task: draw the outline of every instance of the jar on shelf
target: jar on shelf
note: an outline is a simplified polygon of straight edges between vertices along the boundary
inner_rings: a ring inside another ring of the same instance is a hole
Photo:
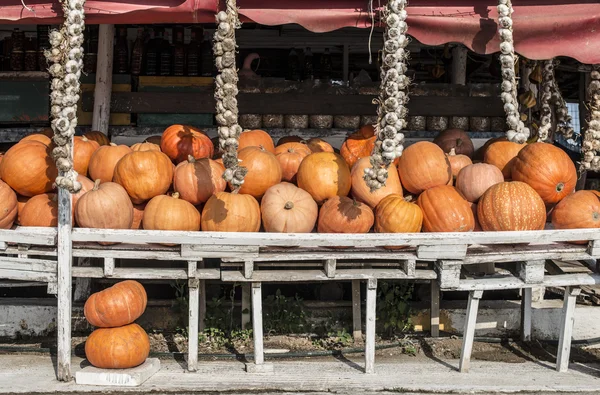
[[[12,71],[23,71],[24,65],[24,51],[20,50],[14,50],[11,52],[10,59],[10,67]]]

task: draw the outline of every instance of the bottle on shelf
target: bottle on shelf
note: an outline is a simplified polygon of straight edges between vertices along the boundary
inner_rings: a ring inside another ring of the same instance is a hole
[[[173,29],[174,33],[173,58],[173,75],[178,76],[183,76],[185,73],[185,54],[184,35],[184,31],[183,27],[178,26]]]
[[[132,75],[139,76],[142,71],[143,60],[144,46],[144,28],[138,28],[137,32],[137,36],[133,46],[131,57],[131,65],[130,69]]]
[[[303,67],[304,80],[313,80],[314,78],[314,70],[313,55],[310,47],[307,47],[305,52],[304,55],[304,69]]]
[[[294,81],[298,81],[300,78],[300,68],[299,57],[297,52],[295,48],[292,48],[288,56],[288,79]]]
[[[162,76],[168,76],[172,74],[172,49],[171,45],[168,40],[168,32],[165,30],[163,30],[163,35],[159,42],[158,49],[159,53],[158,60],[158,74]]]
[[[117,74],[124,74],[128,73],[128,66],[129,62],[128,55],[129,55],[127,39],[127,30],[125,26],[120,26],[117,31],[117,39],[115,44],[114,61],[114,72]]]
[[[203,37],[202,27],[199,28],[192,28],[190,34],[190,42],[186,49],[186,74],[189,76],[198,76],[200,73],[200,58],[201,54],[200,41]]]
[[[15,28],[11,35],[11,40],[12,46],[10,56],[10,67],[12,71],[23,71],[24,63],[24,45],[25,37],[24,33],[19,28]]]
[[[23,66],[24,71],[34,71],[38,70],[38,58],[36,48],[36,42],[32,37],[27,37],[25,41],[24,52],[24,68]]]
[[[150,38],[147,44],[146,49],[146,53],[145,57],[146,61],[145,70],[145,74],[149,76],[153,76],[158,74],[158,63],[159,51],[158,42],[162,40],[162,31],[160,28],[150,29]]]
[[[320,69],[321,79],[322,79],[326,80],[331,79],[332,67],[331,55],[329,49],[330,48],[326,48],[323,55],[321,56],[320,63]]]

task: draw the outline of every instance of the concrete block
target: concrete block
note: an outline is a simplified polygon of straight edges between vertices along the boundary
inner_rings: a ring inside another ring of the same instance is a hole
[[[82,385],[113,386],[117,386],[132,387],[139,386],[160,370],[160,361],[156,358],[148,358],[143,364],[134,368],[126,369],[102,369],[91,366],[86,367],[81,370],[76,372],[76,383]]]
[[[252,363],[247,363],[246,362],[245,367],[246,372],[250,373],[259,374],[273,374],[274,370],[273,364],[269,363],[258,364]]]

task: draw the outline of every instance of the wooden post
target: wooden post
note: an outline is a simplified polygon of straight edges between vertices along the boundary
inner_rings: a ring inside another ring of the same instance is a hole
[[[353,327],[353,336],[354,342],[362,341],[362,327],[361,304],[360,280],[352,280],[352,305]]]
[[[467,48],[461,45],[453,48],[452,53],[452,67],[451,82],[452,84],[465,85],[466,83],[466,76],[467,54]]]
[[[346,83],[350,82],[349,81],[349,45],[344,43],[343,48],[343,81]]]
[[[72,203],[72,196],[69,191],[59,187],[58,196],[58,221],[57,252],[58,312],[57,321],[58,335],[57,376],[60,381],[71,381],[71,321],[72,299],[72,278],[71,273],[72,251],[71,237],[72,219],[71,211]]]
[[[326,275],[329,278],[334,278],[336,274],[336,260],[334,259],[326,259],[324,263],[324,267]]]
[[[431,300],[430,323],[430,331],[431,337],[439,337],[439,327],[440,321],[439,317],[440,309],[440,288],[437,279],[431,281]]]
[[[74,302],[85,302],[89,297],[91,293],[91,278],[75,278],[74,295]],[[92,258],[86,257],[81,258],[77,258],[78,262],[78,266],[83,267],[90,267]]]
[[[522,341],[531,341],[532,319],[532,288],[522,288],[521,314],[521,330],[522,328],[521,336]]]
[[[251,285],[250,283],[244,283],[241,285],[242,291],[242,306],[241,319],[242,329],[246,329],[251,320],[250,312],[251,308],[251,300],[252,296]]]
[[[370,374],[374,374],[375,344],[375,339],[376,335],[375,331],[376,327],[376,306],[377,284],[377,278],[369,278],[367,281],[366,310],[366,330],[365,353],[365,373]]]
[[[102,24],[99,27],[97,65],[92,124],[92,130],[96,130],[108,135],[110,115],[110,105],[112,86],[112,82],[113,60],[114,25]]]
[[[253,373],[263,373],[272,372],[273,368],[271,364],[264,364],[263,331],[262,302],[262,293],[261,282],[252,283],[252,313],[253,329],[254,351],[254,364],[248,363],[246,365],[246,371]]]
[[[188,281],[189,295],[189,319],[188,342],[188,370],[193,372],[197,370],[198,352],[198,344],[199,340],[198,336],[199,328],[199,280],[195,278],[190,278]]]
[[[469,295],[463,338],[461,354],[459,364],[459,372],[468,372],[470,367],[470,359],[473,346],[475,329],[478,309],[479,302],[484,291],[471,291]]]
[[[199,331],[203,332],[205,330],[206,310],[206,280],[199,280]],[[203,260],[197,263],[199,268],[205,268],[205,264]]]
[[[559,372],[566,372],[568,369],[571,344],[573,327],[574,325],[574,314],[576,302],[576,298],[580,293],[581,289],[577,287],[566,287],[565,290],[563,308],[561,320],[559,344],[558,348],[557,357],[556,370]]]
[[[105,257],[104,260],[104,276],[107,277],[112,277],[114,274],[115,263],[115,259],[112,257]]]

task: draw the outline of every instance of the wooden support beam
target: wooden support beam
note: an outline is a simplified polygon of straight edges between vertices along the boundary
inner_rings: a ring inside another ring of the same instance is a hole
[[[453,84],[466,85],[466,77],[467,55],[467,48],[461,45],[458,45],[452,49],[452,66],[451,83]]]
[[[561,321],[559,343],[557,355],[556,370],[559,372],[565,372],[568,370],[574,320],[574,314],[577,296],[580,294],[581,290],[579,287],[566,287],[565,290],[562,314]]]
[[[252,296],[251,283],[243,283],[241,286],[242,289],[241,324],[242,329],[246,329],[251,321],[251,314],[250,316],[251,308],[251,302]]]
[[[370,374],[374,374],[375,372],[374,364],[375,356],[375,343],[376,335],[375,331],[376,323],[376,307],[377,285],[377,279],[372,278],[367,281],[366,310],[366,330],[365,353],[365,373]]]
[[[74,295],[74,302],[84,302],[88,299],[91,294],[91,278],[75,278]],[[86,257],[81,258],[76,258],[79,267],[90,267],[92,258]]]
[[[192,372],[197,371],[199,332],[199,280],[194,278],[188,279],[189,297],[189,302],[188,347],[188,370]]]
[[[532,288],[522,288],[521,313],[521,339],[524,341],[531,341],[532,319]]]
[[[473,346],[476,322],[478,310],[479,302],[484,291],[471,291],[469,293],[468,304],[466,312],[465,326],[463,333],[463,339],[460,359],[459,364],[459,371],[465,373],[469,371],[471,354]]]
[[[113,67],[114,37],[115,32],[114,25],[101,24],[99,27],[98,44],[97,68],[96,73],[96,81],[94,93],[93,113],[92,120],[92,130],[100,131],[108,135],[111,106],[112,78]]]
[[[202,332],[205,330],[206,312],[206,280],[201,279],[203,280],[199,280],[199,331]],[[204,261],[199,261],[197,264],[199,268],[205,268],[205,264]]]
[[[253,274],[254,268],[254,261],[250,260],[246,260],[245,262],[244,260],[244,268],[243,266],[244,273],[244,277],[247,279],[251,279]]]
[[[324,262],[324,267],[326,275],[329,278],[334,278],[336,275],[336,260],[334,259],[326,259]]]
[[[353,336],[354,342],[362,342],[362,320],[361,303],[361,299],[360,280],[352,280],[352,306],[353,328]]]
[[[440,288],[439,284],[437,280],[433,280],[430,282],[431,290],[431,298],[430,321],[430,331],[431,337],[439,337],[439,333],[440,319],[439,317],[440,313]]]
[[[106,277],[110,277],[114,275],[115,267],[115,258],[111,257],[105,257],[104,260],[104,276]]]
[[[71,274],[72,254],[71,232],[72,224],[72,217],[71,213],[72,203],[72,195],[65,189],[59,187],[58,196],[58,226],[57,249],[57,259],[58,307],[57,324],[58,336],[57,343],[58,347],[57,364],[57,378],[61,381],[69,381],[72,379],[71,372],[71,321],[72,299],[72,278]]]

